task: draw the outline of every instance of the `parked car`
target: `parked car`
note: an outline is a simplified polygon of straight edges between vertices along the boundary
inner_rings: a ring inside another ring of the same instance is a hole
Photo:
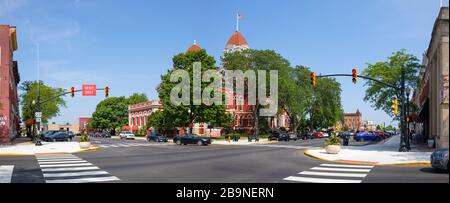
[[[45,132],[41,134],[41,139],[45,141],[47,141],[49,136],[50,136],[55,133],[60,132],[58,131],[45,131]]]
[[[274,141],[272,140],[278,141],[280,136],[280,132],[275,131],[270,134],[272,135],[269,135],[268,140],[270,141]]]
[[[152,142],[150,141],[157,142],[168,142],[168,138],[163,135],[156,133],[151,133],[153,134],[148,134],[146,138],[148,142]]]
[[[301,139],[305,140],[310,139],[314,139],[313,134],[314,133],[310,131],[306,131],[301,135]]]
[[[133,139],[133,140],[135,139],[135,135],[131,132],[127,131],[122,131],[119,135],[120,139]]]
[[[290,135],[286,133],[280,133],[278,137],[278,141],[290,141]]]
[[[178,136],[174,137],[173,142],[177,144],[178,145],[197,144],[199,146],[206,146],[210,144],[211,144],[211,139],[207,138],[203,138],[197,135],[193,134],[186,134],[182,136]]]
[[[292,140],[297,141],[299,138],[297,134],[295,133],[289,133],[288,136],[289,136],[289,140]]]
[[[449,149],[447,148],[448,149],[443,149],[433,152],[430,158],[431,164],[432,167],[439,170],[449,170],[448,164],[449,156]]]
[[[248,142],[253,142],[251,141],[259,142],[259,138],[254,134],[253,135],[249,135],[248,138]]]
[[[111,138],[111,134],[108,132],[102,132],[101,134],[100,132],[100,136],[103,138]]]
[[[313,138],[316,139],[320,139],[325,137],[324,134],[325,133],[319,132],[314,132],[312,135]]]
[[[384,139],[388,138],[386,134],[384,132],[380,131],[377,131],[373,133],[378,136],[382,139]]]
[[[354,140],[358,142],[361,141],[377,141],[381,140],[381,138],[373,133],[369,132],[362,132],[358,133],[355,137],[354,135]]]
[[[66,132],[56,132],[58,133],[54,133],[50,135],[46,138],[46,142],[47,141],[51,142],[50,141],[54,142],[59,141],[71,141],[72,139],[72,137]]]

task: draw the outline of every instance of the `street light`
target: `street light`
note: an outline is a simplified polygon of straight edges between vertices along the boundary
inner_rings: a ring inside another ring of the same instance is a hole
[[[409,118],[410,112],[410,90],[408,87],[406,90],[407,101],[406,99],[406,111],[407,117],[405,118],[406,120],[407,131],[406,134],[406,143],[408,150],[411,150],[410,143],[410,127],[409,122],[410,122]]]
[[[191,132],[187,132],[191,134],[192,134],[191,121],[191,109],[188,109],[189,119],[189,131]]]

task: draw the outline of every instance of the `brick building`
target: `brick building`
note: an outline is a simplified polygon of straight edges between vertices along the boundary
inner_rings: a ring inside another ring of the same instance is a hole
[[[359,109],[354,113],[345,113],[344,116],[344,123],[340,122],[339,121],[336,125],[336,128],[341,129],[346,129],[354,131],[362,130],[363,128],[363,121],[361,111],[360,113]]]
[[[20,130],[19,106],[18,101],[17,86],[20,82],[20,78],[18,70],[18,63],[14,59],[13,54],[18,48],[16,32],[16,28],[8,25],[0,25],[0,144],[5,144],[10,143],[12,139],[20,134]]]

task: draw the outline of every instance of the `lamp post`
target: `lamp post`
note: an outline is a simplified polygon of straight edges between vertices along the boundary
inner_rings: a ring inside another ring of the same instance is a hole
[[[409,151],[408,146],[406,142],[407,142],[405,121],[406,115],[406,106],[405,89],[406,91],[405,82],[406,78],[405,74],[405,69],[403,66],[401,69],[401,89],[400,93],[401,99],[401,108],[400,123],[401,141],[399,151],[402,152],[407,152]]]
[[[191,109],[188,110],[189,118],[189,132],[188,133],[192,134],[192,127],[190,126],[192,126],[191,122],[192,124],[191,117],[191,111],[192,113]]]
[[[410,90],[408,87],[406,90],[407,101],[406,99],[406,113],[407,111],[406,126],[407,129],[406,134],[406,146],[408,150],[411,150],[410,143],[410,124],[409,126],[410,120],[409,116],[410,114]]]

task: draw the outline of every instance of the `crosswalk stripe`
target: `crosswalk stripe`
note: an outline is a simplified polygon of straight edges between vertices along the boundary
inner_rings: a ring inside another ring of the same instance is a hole
[[[109,148],[109,146],[107,145],[97,145],[100,147],[105,148]]]
[[[54,156],[36,156],[37,159],[49,159],[64,158],[76,158],[75,156],[71,155],[58,155]]]
[[[57,164],[45,165],[41,165],[40,163],[40,167],[42,168],[63,167],[81,166],[92,166],[92,164],[90,163],[79,163],[75,164]]]
[[[319,178],[315,178],[299,177],[291,176],[284,179],[284,180],[300,182],[318,183],[360,183],[363,181],[359,180],[355,180],[339,179],[329,179]]]
[[[358,177],[363,178],[367,176],[367,174],[351,173],[338,173],[320,172],[304,171],[298,174],[302,175],[306,175],[319,176],[326,176],[343,177]]]
[[[332,167],[350,168],[372,168],[375,166],[363,165],[351,165],[335,164],[321,164],[321,166]]]
[[[120,180],[120,179],[114,176],[109,176],[111,177],[105,177],[87,178],[67,179],[48,180],[45,181],[48,183],[80,183],[97,182],[114,181],[116,181]]]
[[[87,161],[81,160],[76,160],[74,161],[48,161],[42,162],[44,161],[39,161],[40,166],[41,165],[48,164],[59,164],[68,163],[66,164],[71,163],[87,163]]]
[[[12,176],[14,168],[14,165],[1,165],[0,168],[0,183],[11,183]]]
[[[77,171],[94,170],[98,170],[99,168],[100,167],[93,166],[91,167],[80,167],[64,168],[55,168],[41,169],[43,173],[44,172],[53,172],[70,171]]]
[[[370,169],[357,169],[341,168],[332,168],[318,167],[315,167],[311,168],[311,170],[315,170],[328,171],[333,171],[350,172],[369,172],[372,170]]]
[[[44,159],[36,159],[40,162],[57,161],[72,161],[81,160],[83,159],[77,158],[61,158],[53,159],[48,158]]]
[[[63,173],[43,173],[44,177],[48,178],[61,177],[67,177],[80,176],[97,175],[102,175],[109,174],[108,172],[104,171],[86,171],[84,172]]]
[[[116,148],[120,146],[114,145],[108,145],[111,147]]]

